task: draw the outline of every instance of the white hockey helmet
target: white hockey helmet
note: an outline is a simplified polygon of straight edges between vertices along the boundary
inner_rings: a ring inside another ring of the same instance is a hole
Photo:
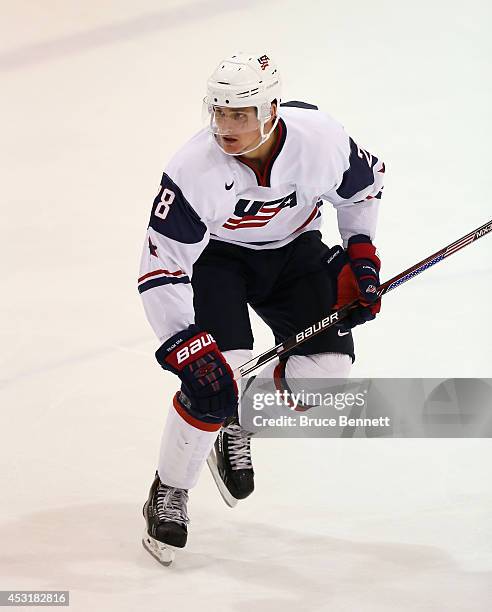
[[[207,94],[204,100],[204,113],[209,121],[211,131],[216,135],[221,133],[220,129],[215,120],[215,107],[234,108],[255,107],[261,135],[260,142],[248,151],[242,151],[241,154],[255,149],[265,142],[273,132],[278,122],[278,115],[270,132],[265,133],[264,128],[267,121],[271,119],[271,103],[275,100],[279,105],[281,98],[281,79],[275,62],[265,53],[258,54],[241,52],[226,58],[219,64],[207,82]]]

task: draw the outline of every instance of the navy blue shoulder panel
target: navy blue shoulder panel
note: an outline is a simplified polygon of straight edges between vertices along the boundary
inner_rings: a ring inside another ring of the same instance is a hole
[[[344,173],[342,181],[336,192],[342,198],[347,200],[374,183],[374,177],[373,168],[379,159],[361,148],[349,137],[350,143],[349,167]]]
[[[292,107],[301,108],[305,109],[318,110],[318,107],[315,105],[300,101],[299,101],[293,100],[295,101],[289,101],[280,103],[280,107]]]
[[[177,241],[188,244],[198,243],[203,239],[207,228],[198,215],[186,199],[178,185],[177,186],[165,172],[162,177],[160,190],[153,204],[149,225],[153,229],[160,234]]]

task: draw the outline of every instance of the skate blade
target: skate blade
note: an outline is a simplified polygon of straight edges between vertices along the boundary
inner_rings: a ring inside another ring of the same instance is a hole
[[[228,506],[232,508],[236,506],[238,502],[236,498],[231,495],[220,476],[217,465],[215,450],[214,447],[207,458],[207,464],[209,468],[218,489],[223,499]]]
[[[148,534],[147,529],[145,529],[142,539],[142,543],[145,549],[160,563],[165,566],[171,565],[175,557],[175,548],[169,545],[163,543],[156,540]]]

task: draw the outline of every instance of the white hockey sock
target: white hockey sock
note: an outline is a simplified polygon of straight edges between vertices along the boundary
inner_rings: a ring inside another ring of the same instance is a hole
[[[164,484],[181,489],[190,489],[196,485],[201,471],[217,437],[221,425],[204,423],[188,415],[178,402],[175,395],[169,411],[162,437],[158,468],[159,477]]]
[[[352,365],[352,360],[349,355],[337,353],[322,353],[306,356],[292,355],[287,361],[285,371],[286,378],[302,378],[306,379],[323,378],[329,378],[344,379],[349,376]]]
[[[298,378],[310,379],[315,378],[332,378],[343,379],[348,377],[351,369],[352,361],[348,355],[336,353],[322,353],[306,356],[293,355],[289,357],[285,365],[285,377],[289,379]],[[258,373],[258,377],[266,379],[273,378],[275,371],[279,367],[280,359],[275,359],[269,363]]]
[[[184,410],[178,402],[175,395],[170,408],[162,436],[158,469],[159,477],[164,484],[183,489],[189,489],[195,486],[197,482],[202,469],[218,435],[221,425],[210,424],[195,419]],[[232,369],[251,359],[251,351],[240,349],[238,350],[224,351],[224,356]]]

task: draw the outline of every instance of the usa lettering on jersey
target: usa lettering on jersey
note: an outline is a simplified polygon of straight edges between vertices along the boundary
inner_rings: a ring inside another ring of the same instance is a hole
[[[295,191],[287,196],[271,201],[263,201],[240,199],[237,203],[233,215],[223,224],[223,228],[234,230],[239,229],[264,227],[281,212],[283,208],[294,208],[297,204],[297,197]]]

